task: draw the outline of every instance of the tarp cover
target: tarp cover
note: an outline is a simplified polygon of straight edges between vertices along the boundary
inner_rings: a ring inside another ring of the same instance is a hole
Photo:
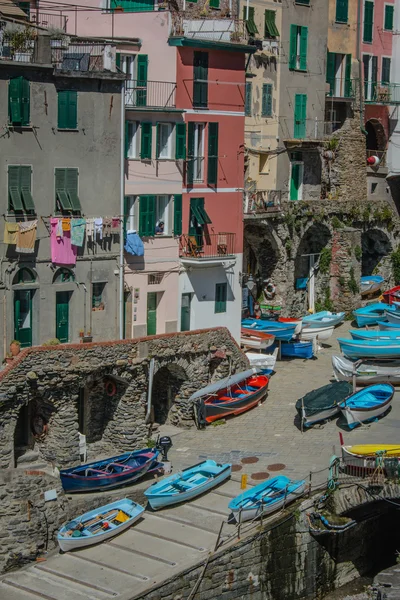
[[[231,375],[230,377],[224,378],[218,381],[217,382],[199,390],[192,395],[189,400],[194,400],[201,397],[208,395],[214,394],[223,389],[234,385],[241,382],[257,373],[257,369],[253,368],[248,370]]]
[[[343,381],[332,383],[312,391],[307,394],[296,402],[296,409],[301,411],[303,404],[306,416],[311,416],[335,406],[352,394],[352,386],[350,383]]]

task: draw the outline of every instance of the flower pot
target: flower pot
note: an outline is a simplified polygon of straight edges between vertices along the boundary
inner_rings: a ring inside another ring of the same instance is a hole
[[[20,350],[20,344],[15,343],[11,343],[10,346],[10,351],[13,357],[17,356],[19,354]]]

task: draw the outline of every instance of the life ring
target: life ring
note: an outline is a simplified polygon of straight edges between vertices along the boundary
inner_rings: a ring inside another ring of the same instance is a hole
[[[276,291],[276,289],[273,283],[272,284],[271,282],[267,284],[265,288],[265,294],[268,300],[274,298]]]
[[[106,380],[104,384],[105,391],[108,397],[109,396],[113,396],[116,394],[117,390],[116,384],[112,381],[110,380]]]

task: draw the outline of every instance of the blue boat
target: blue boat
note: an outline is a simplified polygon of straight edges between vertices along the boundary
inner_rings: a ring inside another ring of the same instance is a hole
[[[156,448],[151,449],[146,449],[129,452],[99,461],[85,464],[60,471],[60,475],[63,488],[67,493],[106,490],[131,483],[143,476],[150,470],[157,466],[157,461],[160,451]]]
[[[342,353],[349,358],[391,358],[400,359],[400,343],[395,340],[391,341],[385,340],[353,340],[342,338],[338,338],[338,342],[340,346]]]
[[[380,330],[376,331],[362,329],[360,330],[350,330],[349,332],[354,340],[386,340],[390,341],[397,340],[400,342],[400,330],[398,329],[383,331]]]
[[[397,302],[395,305],[387,306],[386,305],[385,316],[386,320],[389,322],[397,325],[400,326],[400,311],[397,307]]]
[[[355,310],[353,313],[359,327],[363,327],[367,325],[375,325],[379,321],[385,320],[384,314],[386,310],[395,310],[395,308],[390,307],[386,304],[382,303],[373,303],[363,307]]]
[[[247,490],[229,502],[229,508],[232,512],[237,522],[242,522],[252,520],[259,517],[263,514],[268,514],[277,510],[301,496],[305,489],[306,483],[304,480],[292,481],[286,476],[280,475]]]
[[[285,341],[289,341],[294,335],[297,323],[289,324],[291,323],[283,323],[275,321],[260,320],[250,319],[243,319],[242,322],[242,327],[247,329],[251,329],[256,331],[260,331],[274,335],[277,340]]]
[[[99,543],[111,538],[125,530],[141,517],[145,509],[140,505],[129,499],[125,498],[97,508],[84,514],[77,518],[65,524],[60,530],[57,537],[60,548],[63,552],[85,547]]]
[[[292,341],[282,343],[281,348],[281,357],[291,357],[296,358],[309,359],[313,358],[313,345],[312,341],[300,341],[298,342]]]
[[[231,476],[231,464],[219,464],[210,459],[205,461],[155,483],[147,489],[144,493],[151,507],[155,510],[172,505],[190,500],[201,494],[215,487]]]
[[[339,408],[346,419],[350,430],[366,421],[375,420],[387,412],[390,408],[394,393],[394,389],[392,385],[387,383],[382,383],[369,386],[357,392],[339,404]]]
[[[378,326],[380,331],[400,331],[400,323],[393,323],[381,321],[378,321]]]
[[[320,327],[325,325],[328,326],[336,326],[343,322],[345,317],[345,312],[333,313],[329,311],[320,311],[320,312],[308,315],[303,318],[303,327]]]
[[[366,295],[371,294],[381,289],[384,279],[382,276],[375,275],[365,276],[361,277],[361,295]]]

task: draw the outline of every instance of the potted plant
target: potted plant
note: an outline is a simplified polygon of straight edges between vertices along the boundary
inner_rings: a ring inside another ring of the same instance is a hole
[[[13,362],[14,358],[11,354],[12,353],[7,353],[4,359],[3,363],[5,363],[7,365],[11,364]]]
[[[79,337],[82,338],[84,337],[84,331],[82,328],[79,332]]]
[[[90,329],[83,337],[83,343],[89,343],[93,341],[93,338],[91,334],[91,333]]]
[[[12,341],[10,344],[10,350],[12,357],[14,357],[18,355],[20,351],[20,342],[17,340],[12,340]]]

